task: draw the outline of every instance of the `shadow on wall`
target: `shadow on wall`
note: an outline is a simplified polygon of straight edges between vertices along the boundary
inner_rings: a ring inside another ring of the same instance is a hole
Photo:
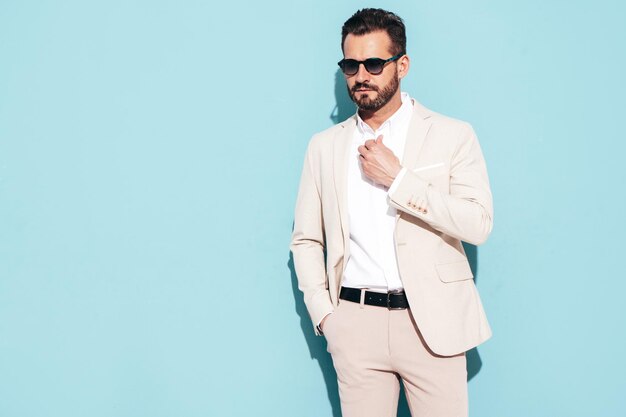
[[[326,386],[328,398],[332,409],[333,417],[341,417],[341,410],[338,391],[337,378],[330,354],[327,351],[326,341],[324,337],[315,336],[310,318],[303,300],[302,294],[299,290],[292,254],[290,252],[288,264],[291,275],[292,288],[295,301],[296,311],[300,319],[300,325],[308,347],[311,359],[318,361]],[[336,105],[330,115],[332,122],[336,124],[345,120],[355,113],[355,107],[348,94],[344,77],[341,71],[337,70],[335,74],[335,91]],[[466,353],[467,363],[467,380],[469,381],[477,375],[483,365],[477,349],[473,348]],[[464,243],[463,245],[476,281],[478,272],[477,246]],[[411,417],[407,402],[403,391],[401,389],[397,417]]]
[[[342,122],[354,114],[355,114],[356,108],[349,95],[347,90],[346,83],[343,73],[338,69],[335,74],[334,92],[335,96],[336,104],[330,115],[330,118],[334,124]]]
[[[303,300],[302,294],[299,290],[293,259],[293,255],[290,252],[288,264],[291,274],[292,288],[295,301],[296,311],[300,319],[300,325],[308,347],[311,359],[318,361],[325,383],[329,400],[332,408],[332,417],[341,417],[341,411],[338,390],[337,378],[330,354],[327,352],[326,341],[325,337],[319,337],[314,334],[313,325]]]
[[[466,352],[467,366],[467,377],[468,381],[474,378],[480,370],[482,366],[482,361],[476,347]],[[477,283],[478,275],[478,267],[477,246],[463,242],[464,249],[474,276],[474,282]]]

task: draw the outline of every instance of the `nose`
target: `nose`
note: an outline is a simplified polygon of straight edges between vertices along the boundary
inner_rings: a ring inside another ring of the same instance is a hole
[[[365,68],[364,64],[360,62],[359,67],[357,72],[355,75],[355,81],[359,83],[363,83],[364,82],[369,81],[370,75]]]

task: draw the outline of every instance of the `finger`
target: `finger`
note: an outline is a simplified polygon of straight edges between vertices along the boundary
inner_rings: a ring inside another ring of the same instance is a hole
[[[369,178],[371,175],[371,170],[369,164],[366,160],[362,159],[361,162],[361,170],[364,175]]]
[[[377,138],[375,143],[378,144],[383,144],[383,135],[379,135]]]
[[[365,141],[364,145],[368,150],[372,148],[376,143],[374,140],[370,139],[366,141]]]

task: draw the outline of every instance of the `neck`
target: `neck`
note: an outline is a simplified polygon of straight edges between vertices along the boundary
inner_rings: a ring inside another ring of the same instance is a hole
[[[378,110],[370,111],[359,109],[359,115],[363,121],[367,124],[375,131],[401,107],[402,103],[400,89],[398,89],[390,101]]]

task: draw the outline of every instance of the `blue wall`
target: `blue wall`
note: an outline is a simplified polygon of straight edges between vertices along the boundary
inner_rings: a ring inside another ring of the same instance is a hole
[[[371,5],[356,1],[244,2],[172,1],[14,1],[0,2],[0,416],[177,416],[338,416],[336,387],[323,339],[314,337],[291,271],[288,247],[302,158],[309,136],[352,112],[337,73],[340,25],[358,8]],[[626,113],[625,7],[621,1],[441,1],[390,1],[378,4],[400,14],[407,23],[412,69],[402,87],[431,109],[473,122],[487,159],[495,201],[495,229],[489,241],[474,252],[478,283],[495,337],[472,353],[471,415],[485,417],[624,416],[626,283],[622,260],[626,176],[623,161],[626,143],[620,121]]]

